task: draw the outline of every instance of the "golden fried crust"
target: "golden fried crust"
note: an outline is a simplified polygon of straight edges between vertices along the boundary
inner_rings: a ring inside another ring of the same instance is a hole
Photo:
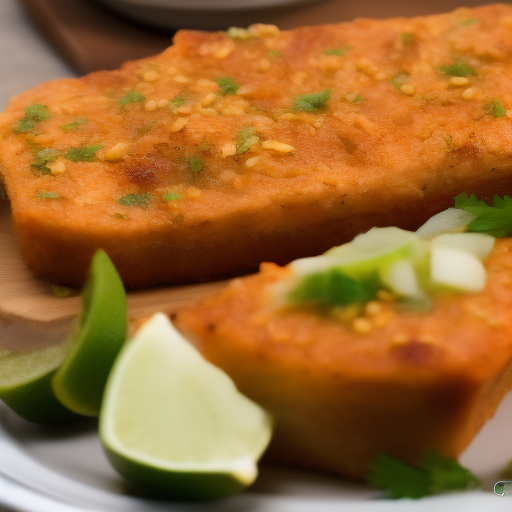
[[[275,418],[276,429],[269,453],[270,459],[305,467],[335,472],[352,477],[363,478],[378,453],[384,452],[414,463],[425,450],[434,449],[455,458],[467,445],[494,411],[512,384],[512,239],[499,240],[485,263],[488,273],[486,290],[479,294],[434,296],[434,307],[430,313],[402,312],[390,303],[382,302],[368,306],[361,316],[372,325],[370,332],[362,333],[356,322],[307,310],[274,310],[269,302],[269,289],[287,273],[287,268],[265,265],[257,275],[235,281],[222,293],[179,311],[175,316],[176,325],[192,340],[207,359],[224,369],[234,380],[241,391],[269,410]]]
[[[361,19],[351,23],[303,28],[287,32],[258,25],[229,37],[226,33],[178,32],[172,47],[156,57],[125,64],[119,71],[94,73],[80,79],[49,82],[12,99],[0,122],[0,170],[11,202],[14,222],[23,257],[37,273],[71,285],[81,284],[94,249],[102,246],[113,259],[128,287],[165,282],[211,279],[257,267],[261,261],[287,262],[297,257],[319,253],[373,226],[396,225],[413,230],[432,214],[451,205],[454,196],[463,191],[484,197],[512,192],[512,93],[512,6],[494,5],[429,17],[380,21]],[[51,117],[19,130],[27,105],[46,105]],[[329,91],[330,97],[323,107],[304,110],[304,102],[295,104],[299,95]],[[69,149],[101,145],[88,161],[71,161]],[[34,165],[42,150],[55,150],[46,166]],[[251,128],[251,144],[243,146],[242,128]],[[227,76],[236,84],[223,89],[216,81]],[[144,200],[135,205],[131,193]]]

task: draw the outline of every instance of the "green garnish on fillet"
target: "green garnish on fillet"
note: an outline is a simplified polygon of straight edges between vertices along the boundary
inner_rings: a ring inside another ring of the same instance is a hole
[[[15,133],[27,133],[31,131],[36,125],[36,123],[49,119],[52,115],[49,111],[47,106],[37,103],[35,103],[25,108],[25,117],[19,121],[17,126],[13,128]]]
[[[88,119],[85,117],[77,117],[74,121],[68,124],[60,126],[59,128],[61,129],[65,132],[71,132],[76,131],[79,127],[81,125],[87,123]]]
[[[41,190],[37,192],[36,193],[36,197],[42,199],[56,199],[60,198],[60,195],[55,192],[49,191]]]
[[[403,73],[399,74],[394,76],[391,80],[392,85],[398,90],[401,90],[402,85],[405,84],[409,76]]]
[[[330,100],[331,94],[329,89],[325,89],[317,93],[313,93],[305,94],[298,96],[295,100],[292,110],[295,112],[301,111],[310,112],[315,112],[325,108],[326,103]]]
[[[341,56],[339,57],[345,56],[346,52],[352,50],[353,48],[352,46],[348,45],[342,45],[344,46],[332,48],[324,50],[323,53],[328,56]]]
[[[250,149],[251,146],[259,142],[259,138],[256,134],[256,130],[252,127],[244,127],[238,132],[237,139],[238,145],[237,143],[236,152],[238,154],[242,154]]]
[[[47,164],[55,161],[61,152],[57,150],[50,148],[46,148],[36,153],[33,161],[31,164],[31,168],[37,170],[41,174],[47,175],[51,174],[51,170],[48,168]]]
[[[506,111],[500,99],[496,99],[490,101],[483,106],[484,111],[489,114],[496,118],[504,117],[506,115]]]
[[[448,65],[444,65],[439,68],[442,72],[449,76],[462,77],[466,77],[471,75],[476,77],[477,72],[473,67],[459,60],[453,63]]]
[[[172,193],[167,193],[162,195],[162,198],[166,201],[174,201],[179,199],[182,197],[180,193],[170,192]]]
[[[119,104],[124,108],[127,104],[132,103],[136,103],[141,102],[145,100],[145,96],[141,93],[137,91],[133,90],[127,93],[124,97],[119,100]]]
[[[64,156],[67,159],[74,162],[89,162],[94,160],[96,156],[96,152],[104,146],[97,144],[89,147],[87,146],[83,146],[80,148],[72,147],[68,150]]]
[[[119,199],[118,203],[124,206],[137,206],[143,209],[147,209],[149,205],[151,198],[150,193],[140,194],[142,195],[132,193],[124,196]]]
[[[231,95],[236,93],[240,86],[237,82],[234,81],[231,77],[227,76],[223,76],[215,79],[215,81],[219,87],[221,95],[225,96],[227,95]]]

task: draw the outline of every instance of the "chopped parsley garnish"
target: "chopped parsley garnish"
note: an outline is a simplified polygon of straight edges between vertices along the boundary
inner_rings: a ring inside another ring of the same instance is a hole
[[[203,162],[199,157],[195,156],[190,159],[189,164],[190,169],[194,172],[198,172],[204,167],[204,163]]]
[[[31,164],[31,168],[36,170],[40,173],[46,175],[51,174],[51,171],[47,165],[49,163],[55,161],[61,152],[57,150],[50,148],[46,148],[36,153],[33,161]]]
[[[375,297],[376,290],[371,286],[363,281],[357,280],[349,276],[340,270],[335,268],[331,268],[325,272],[313,274],[304,277],[298,286],[289,295],[289,300],[293,303],[311,303],[328,306],[345,305],[367,302]]]
[[[463,20],[460,24],[464,26],[469,26],[479,22],[479,20],[478,19],[471,18]]]
[[[430,495],[453,490],[464,490],[477,487],[481,482],[467,469],[463,467],[454,459],[446,457],[436,452],[429,452],[423,456],[418,466],[413,466],[391,456],[384,454],[379,455],[369,470],[368,480],[370,484],[384,491],[387,497],[392,499],[409,498],[418,499]]]
[[[403,32],[400,37],[400,41],[403,48],[407,47],[411,43],[414,35],[408,32]]]
[[[301,111],[310,112],[315,112],[324,108],[327,102],[329,101],[331,94],[329,89],[325,89],[317,93],[304,94],[299,96],[295,100],[294,105],[292,110],[295,112]]]
[[[81,125],[87,123],[88,119],[85,117],[77,117],[74,122],[72,122],[68,124],[60,126],[60,130],[61,129],[66,132],[71,132],[76,131],[79,127]]]
[[[251,146],[259,142],[259,138],[256,134],[256,130],[251,127],[244,127],[238,132],[237,139],[238,143],[236,149],[236,154],[242,154],[248,150],[249,150]]]
[[[145,96],[141,93],[137,91],[133,90],[127,93],[124,97],[119,100],[119,104],[124,108],[127,104],[132,103],[136,103],[141,102],[145,100]]]
[[[162,198],[166,201],[174,201],[179,199],[182,197],[180,193],[176,193],[170,192],[172,193],[167,193],[162,195]]]
[[[29,106],[25,108],[25,117],[19,121],[18,125],[13,129],[17,133],[28,133],[34,128],[36,123],[41,122],[50,118],[51,114],[48,110],[47,106],[37,103]]]
[[[185,103],[185,97],[181,95],[178,95],[171,99],[169,103],[169,107],[174,110],[184,105]]]
[[[392,85],[398,90],[401,90],[402,85],[407,81],[408,77],[409,76],[403,73],[394,76],[391,80]]]
[[[227,76],[222,76],[215,80],[220,89],[221,94],[225,96],[227,95],[231,95],[236,93],[240,86],[237,82],[234,81],[231,77]]]
[[[357,104],[363,102],[365,98],[364,97],[363,95],[359,94],[349,101],[349,102],[353,104]]]
[[[506,115],[506,111],[500,99],[492,100],[484,105],[483,108],[485,112],[492,115],[493,117],[498,118],[502,117]]]
[[[282,54],[280,51],[273,49],[269,49],[267,52],[267,56],[271,57],[272,58],[277,58],[282,56]]]
[[[456,61],[455,63],[448,65],[444,65],[439,68],[442,72],[449,76],[462,77],[466,77],[470,75],[476,76],[476,70],[471,66],[461,61]]]
[[[495,196],[493,206],[489,206],[484,200],[478,200],[474,194],[468,197],[464,192],[455,198],[455,207],[467,211],[476,217],[467,225],[467,230],[473,232],[480,232],[488,234],[498,238],[508,237],[512,237],[512,199],[509,195],[502,198]]]
[[[353,49],[353,47],[349,45],[345,45],[341,47],[332,48],[324,50],[323,53],[328,56],[338,56],[342,57],[347,53],[345,52],[349,51]]]
[[[42,199],[57,199],[61,197],[57,193],[50,191],[41,190],[36,193],[36,197]]]
[[[85,162],[89,162],[94,160],[96,156],[96,152],[102,148],[102,145],[97,144],[89,147],[87,146],[83,146],[80,148],[72,147],[68,150],[64,156],[67,159],[74,162],[78,162],[82,161]]]
[[[151,199],[150,193],[140,194],[142,195],[132,193],[124,196],[119,199],[118,203],[124,206],[137,206],[147,210]]]

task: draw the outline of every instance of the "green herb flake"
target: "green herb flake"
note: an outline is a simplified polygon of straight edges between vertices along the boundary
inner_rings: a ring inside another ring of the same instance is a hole
[[[96,156],[96,152],[104,146],[97,144],[89,147],[87,146],[83,146],[80,148],[72,147],[68,150],[64,156],[67,159],[74,162],[89,162],[94,160]]]
[[[15,133],[28,133],[35,127],[36,123],[49,119],[52,115],[49,111],[47,106],[37,103],[35,103],[25,108],[25,117],[19,121],[17,126],[13,128]]]
[[[252,127],[244,127],[238,132],[237,139],[238,143],[236,147],[236,154],[242,154],[249,150],[251,146],[257,143],[260,139],[256,134],[256,130]]]
[[[273,49],[269,49],[267,52],[267,56],[273,58],[278,58],[282,56],[282,54],[280,51]]]
[[[118,203],[124,206],[137,206],[143,209],[147,209],[149,205],[151,198],[150,193],[140,194],[142,195],[132,193],[124,196],[119,199]]]
[[[476,70],[471,66],[461,61],[456,61],[455,63],[448,65],[444,65],[439,68],[442,72],[449,76],[462,77],[466,77],[471,75],[476,77]]]
[[[470,213],[475,217],[467,226],[467,231],[485,233],[498,238],[508,237],[512,237],[512,199],[509,195],[502,198],[495,196],[493,206],[489,206],[484,200],[478,200],[474,194],[468,197],[464,192],[455,198],[455,208],[462,209]]]
[[[124,220],[128,220],[130,219],[129,215],[123,213],[117,212],[114,215],[115,218],[117,219]]]
[[[500,99],[495,99],[487,103],[483,106],[483,110],[487,113],[491,115],[496,118],[504,117],[506,115],[506,111]]]
[[[204,163],[203,162],[199,157],[195,156],[190,159],[189,164],[190,169],[194,172],[198,172],[204,167]]]
[[[68,124],[60,126],[60,130],[61,129],[65,132],[73,132],[78,130],[79,126],[85,124],[89,120],[85,117],[77,117],[74,122],[72,122]]]
[[[169,108],[175,110],[184,105],[185,103],[185,97],[181,95],[176,96],[170,100],[169,104]]]
[[[33,161],[31,164],[31,168],[37,170],[39,173],[47,175],[51,174],[51,170],[48,168],[47,164],[55,161],[61,152],[57,150],[50,148],[46,148],[36,153]]]
[[[175,201],[181,199],[181,197],[182,197],[180,193],[170,192],[172,193],[167,193],[162,195],[162,198],[166,201]]]
[[[392,85],[398,90],[400,91],[403,84],[404,85],[405,84],[409,76],[403,73],[399,74],[394,76],[391,80]]]
[[[466,19],[460,22],[460,25],[465,26],[469,26],[479,22],[479,20],[478,19],[470,18],[468,19]]]
[[[362,94],[357,94],[354,98],[350,97],[349,102],[349,103],[354,104],[358,104],[363,102],[365,98],[364,97]]]
[[[295,112],[301,111],[310,112],[315,112],[325,108],[326,103],[329,101],[331,94],[329,89],[325,89],[317,93],[304,94],[299,96],[295,99],[294,105],[292,109]]]
[[[481,483],[470,471],[463,467],[454,459],[446,457],[433,451],[424,455],[417,467],[408,464],[394,457],[384,454],[380,454],[372,465],[367,478],[370,484],[384,491],[386,496],[391,499],[410,498],[417,499],[427,496],[453,490],[465,490],[477,487]]]
[[[37,198],[48,200],[46,199],[57,199],[61,197],[60,195],[54,192],[50,191],[41,190],[35,193]]]
[[[333,306],[367,302],[375,297],[376,290],[365,282],[355,279],[335,267],[324,272],[309,275],[302,279],[301,283],[289,294],[289,301],[296,304],[309,303],[324,306]]]
[[[402,48],[404,48],[408,47],[411,43],[413,39],[413,34],[408,32],[402,32],[400,38],[400,42],[402,46]]]
[[[51,285],[51,289],[53,293],[56,297],[62,298],[66,298],[70,296],[75,290],[72,289],[64,286],[56,285]]]
[[[223,96],[235,94],[241,85],[237,84],[231,77],[227,76],[223,76],[216,79],[215,80],[220,89],[220,92]]]
[[[141,93],[137,91],[133,90],[130,90],[124,97],[119,100],[119,104],[124,108],[127,104],[132,103],[136,103],[141,102],[145,100],[145,96]]]
[[[346,52],[351,50],[354,48],[353,47],[349,45],[345,45],[341,47],[337,47],[324,50],[323,53],[328,56],[339,56],[341,57],[345,56]]]

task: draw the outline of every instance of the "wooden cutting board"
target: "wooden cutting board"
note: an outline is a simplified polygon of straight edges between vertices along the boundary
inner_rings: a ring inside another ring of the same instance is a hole
[[[65,298],[57,297],[53,292],[51,282],[35,277],[24,264],[18,251],[12,231],[10,209],[8,200],[0,200],[0,347],[7,349],[24,349],[53,343],[61,339],[67,331],[70,324],[80,311],[80,298],[78,291]],[[157,311],[170,311],[182,305],[192,303],[221,289],[226,285],[227,281],[181,286],[171,286],[128,292],[128,307],[130,316],[147,315]]]

